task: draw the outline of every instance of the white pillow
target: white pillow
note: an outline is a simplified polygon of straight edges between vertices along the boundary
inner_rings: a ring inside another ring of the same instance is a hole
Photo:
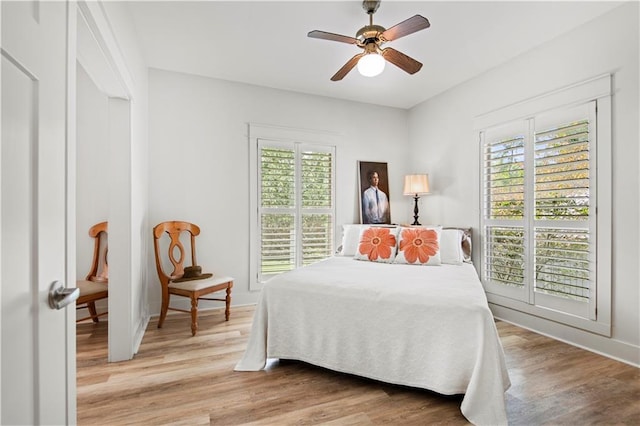
[[[363,227],[367,227],[370,225],[350,224],[344,224],[342,228],[343,228],[343,234],[342,238],[341,251],[336,255],[341,256],[354,256],[356,253],[358,248],[360,231]]]
[[[398,235],[398,248],[396,257],[394,263],[412,264],[419,265],[441,265],[440,244],[442,228],[438,227],[404,227],[399,230]]]
[[[461,265],[464,261],[464,254],[462,250],[462,245],[463,231],[459,229],[443,229],[440,238],[440,250],[441,262],[447,264]]]

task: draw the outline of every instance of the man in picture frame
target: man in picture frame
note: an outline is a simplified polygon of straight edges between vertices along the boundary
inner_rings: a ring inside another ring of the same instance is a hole
[[[366,178],[369,183],[369,187],[362,192],[362,220],[363,224],[389,224],[390,220],[389,201],[386,193],[379,187],[380,179],[379,172],[375,169],[367,171]]]

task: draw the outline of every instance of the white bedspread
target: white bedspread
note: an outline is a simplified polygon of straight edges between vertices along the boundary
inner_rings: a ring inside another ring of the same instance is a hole
[[[245,354],[235,367],[235,371],[258,371],[265,367],[267,358],[294,359],[342,372],[358,375],[391,383],[428,389],[446,395],[465,394],[460,410],[470,422],[479,425],[507,424],[504,394],[510,383],[504,360],[503,349],[482,286],[472,265],[415,266],[358,261],[348,257],[335,257],[316,264],[280,275],[265,284],[254,315],[252,330]]]

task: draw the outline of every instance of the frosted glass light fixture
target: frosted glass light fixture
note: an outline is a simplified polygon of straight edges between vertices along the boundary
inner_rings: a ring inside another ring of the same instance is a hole
[[[373,52],[374,53],[369,53],[360,58],[357,65],[358,70],[361,75],[368,77],[373,77],[379,75],[384,70],[385,66],[385,60],[380,54]]]
[[[412,225],[421,225],[418,221],[418,203],[419,195],[428,194],[430,191],[429,187],[428,174],[417,174],[413,175],[406,175],[405,178],[403,195],[410,195],[414,197],[415,204],[414,205],[414,221]]]

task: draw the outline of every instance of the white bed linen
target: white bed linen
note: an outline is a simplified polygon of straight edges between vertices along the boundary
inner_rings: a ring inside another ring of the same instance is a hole
[[[264,368],[268,358],[295,359],[330,369],[391,383],[428,389],[446,395],[465,394],[460,410],[470,422],[479,425],[507,424],[504,395],[510,384],[502,346],[478,276],[472,265],[417,266],[359,261],[349,257],[334,257],[324,261],[277,276],[265,284],[255,311],[250,339],[243,357],[235,367],[235,371],[257,371]]]

